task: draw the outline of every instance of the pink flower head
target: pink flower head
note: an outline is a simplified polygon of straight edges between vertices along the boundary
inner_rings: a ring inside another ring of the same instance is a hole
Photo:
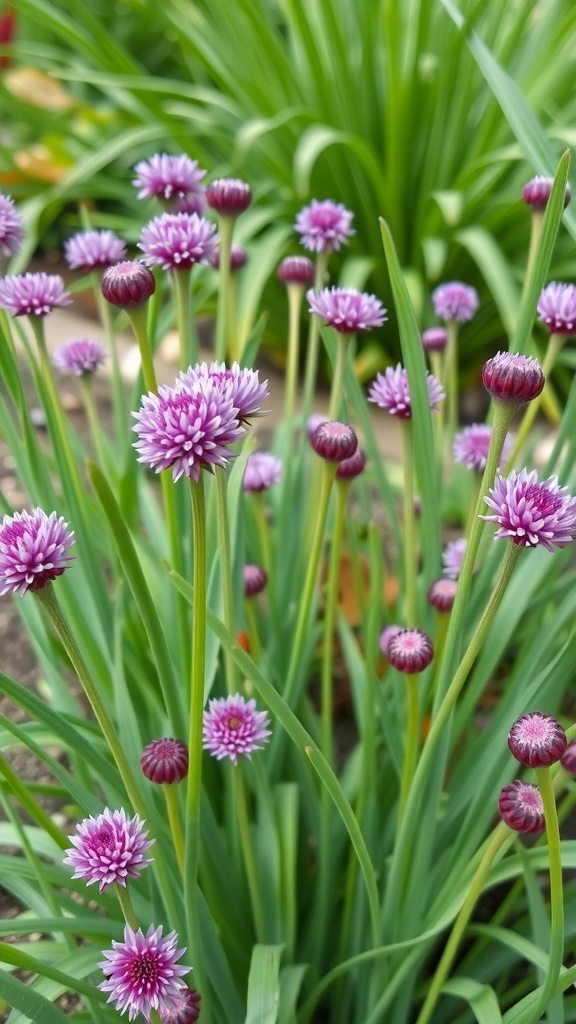
[[[160,1016],[161,1024],[195,1024],[200,1015],[202,998],[199,992],[193,988],[189,988],[184,986],[181,990],[181,994],[175,1000],[172,1006],[168,1008],[160,1008]]]
[[[546,286],[541,292],[537,306],[539,318],[546,326],[551,334],[555,333],[568,337],[576,335],[576,287],[572,284],[565,284],[553,282]]]
[[[500,794],[498,802],[498,810],[500,818],[513,830],[525,834],[536,834],[543,831],[545,827],[544,809],[541,795],[537,786],[520,780],[516,780],[503,788]]]
[[[151,221],[143,228],[138,246],[145,253],[144,262],[149,266],[160,266],[165,270],[187,270],[198,263],[208,263],[217,243],[215,225],[196,214],[176,213],[165,213]]]
[[[222,391],[225,396],[231,398],[233,404],[237,410],[239,420],[243,422],[254,416],[263,415],[260,409],[261,404],[269,395],[267,380],[261,383],[259,379],[259,371],[246,368],[241,368],[236,361],[231,367],[226,367],[225,363],[214,362],[197,364],[189,368],[185,373],[181,374],[175,386],[189,388],[198,379],[209,379]]]
[[[547,205],[552,189],[553,183],[553,178],[544,176],[536,176],[524,185],[522,196],[524,202],[534,210],[543,211]],[[567,183],[565,192],[564,207],[570,202],[571,194],[570,186]]]
[[[425,633],[418,629],[409,628],[401,630],[389,640],[385,653],[391,665],[399,671],[405,674],[416,674],[423,671],[432,661],[434,653],[432,641]]]
[[[557,477],[551,477],[540,483],[535,472],[524,469],[517,473],[513,470],[508,477],[498,476],[494,486],[483,500],[493,510],[493,514],[479,517],[485,520],[497,523],[499,527],[494,538],[507,538],[517,545],[525,547],[542,546],[551,551],[555,547],[565,547],[573,541],[576,528],[576,498],[566,494],[567,488],[559,486]]]
[[[107,267],[124,259],[126,251],[124,242],[110,230],[93,230],[78,233],[72,237],[65,243],[64,250],[65,259],[71,269],[81,269],[87,271],[97,268]]]
[[[310,438],[311,446],[318,455],[328,461],[341,463],[351,458],[357,450],[358,442],[355,432],[348,424],[337,421],[326,420],[320,423]]]
[[[247,564],[244,568],[243,578],[244,582],[244,597],[250,597],[255,596],[263,591],[267,583],[267,575],[265,571],[261,566],[253,564]]]
[[[387,410],[392,414],[401,419],[409,419],[413,416],[407,371],[399,364],[395,368],[387,367],[384,374],[378,373],[369,391],[368,400]],[[440,382],[431,374],[427,372],[426,379],[431,412],[439,411],[440,402],[444,399],[445,395]]]
[[[384,628],[380,634],[379,639],[379,647],[382,653],[388,657],[389,646],[392,641],[397,635],[403,631],[404,627],[396,624],[390,624]]]
[[[462,537],[449,542],[446,546],[442,554],[443,572],[445,576],[456,579],[460,574],[462,569],[467,543],[466,538]]]
[[[545,379],[540,363],[534,358],[515,353],[499,352],[484,364],[482,376],[484,386],[491,396],[496,400],[517,405],[523,404],[537,397],[544,387]]]
[[[56,368],[64,372],[70,373],[76,376],[81,376],[94,373],[106,358],[106,352],[101,343],[94,339],[86,338],[80,338],[69,342],[53,353],[53,362]]]
[[[179,740],[171,738],[164,738],[151,741],[144,749],[140,759],[140,766],[145,777],[155,783],[161,785],[172,784],[182,781],[188,773],[189,756],[186,744]]]
[[[198,167],[198,163],[184,154],[175,156],[164,154],[155,154],[148,160],[139,162],[135,167],[136,177],[131,184],[138,189],[137,198],[157,197],[167,200],[180,198],[187,199],[191,197],[200,203],[200,211],[204,205],[204,187],[200,184],[206,173]]]
[[[522,764],[533,768],[548,766],[560,760],[567,747],[567,739],[563,728],[554,717],[540,712],[533,712],[524,715],[517,719],[510,730],[508,738],[508,746],[514,757]]]
[[[362,449],[357,448],[353,455],[348,458],[341,461],[337,467],[336,476],[336,480],[350,480],[358,476],[364,471],[366,464],[366,455]]]
[[[292,285],[298,285],[304,287],[312,284],[315,277],[315,270],[313,262],[305,256],[288,256],[282,260],[277,269],[277,275],[280,281],[287,286]]]
[[[17,253],[19,250],[25,234],[24,225],[21,215],[17,212],[13,200],[9,197],[4,195],[0,195],[0,256],[5,257],[9,257]]]
[[[453,449],[455,460],[480,473],[484,472],[492,436],[492,427],[487,424],[472,424],[461,431],[455,436]],[[511,453],[513,438],[508,435],[504,442],[500,461],[505,465]]]
[[[443,351],[446,347],[448,339],[448,333],[445,327],[435,326],[427,329],[422,332],[421,337],[422,344],[424,349],[429,352],[438,351]]]
[[[113,883],[126,887],[127,878],[139,878],[142,869],[152,861],[144,856],[154,841],[147,840],[148,832],[143,829],[144,823],[136,814],[130,821],[123,809],[113,811],[106,807],[104,812],[96,817],[88,817],[77,825],[76,835],[68,836],[74,847],[68,850],[63,862],[75,868],[73,878],[84,879],[87,885],[99,883],[99,891],[103,892]]]
[[[248,260],[248,255],[246,249],[239,244],[233,243],[231,247],[230,256],[230,269],[233,273],[243,268],[246,264]],[[215,269],[220,269],[220,248],[218,245],[213,251],[209,261],[211,266]]]
[[[133,428],[139,438],[134,447],[139,453],[138,461],[158,471],[171,468],[174,482],[184,474],[197,482],[202,469],[211,469],[216,466],[224,466],[237,455],[229,446],[242,437],[245,431],[238,419],[238,413],[229,394],[225,394],[214,381],[198,379],[186,388],[180,381],[175,388],[161,386],[157,394],[153,393],[143,396],[141,409],[133,415],[137,421]]]
[[[260,492],[268,489],[273,485],[279,483],[282,473],[282,460],[270,453],[264,452],[255,452],[250,454],[246,463],[242,486],[245,492]]]
[[[308,291],[306,296],[310,305],[310,312],[315,313],[329,325],[340,333],[351,333],[381,326],[386,318],[386,311],[379,300],[375,296],[352,289],[332,287],[326,288],[319,292]]]
[[[432,302],[436,316],[446,322],[450,321],[463,323],[471,320],[479,305],[479,297],[476,289],[460,282],[451,282],[438,286],[432,293]]]
[[[142,262],[125,260],[108,268],[103,275],[101,285],[102,294],[109,303],[123,309],[135,307],[144,303],[154,294],[156,286],[155,278],[151,272]]]
[[[301,235],[301,243],[306,249],[316,252],[327,252],[336,251],[348,240],[349,236],[355,233],[351,226],[353,213],[346,209],[343,204],[336,203],[331,200],[318,201],[314,199],[309,206],[303,208],[297,215],[295,226],[296,232]]]
[[[240,694],[210,700],[208,710],[204,713],[203,736],[203,747],[219,760],[228,757],[235,765],[240,754],[250,759],[252,753],[263,748],[266,744],[271,733],[268,727],[270,722],[266,711],[256,711],[256,702],[252,699],[246,701]]]
[[[252,195],[250,187],[244,180],[232,178],[223,178],[212,181],[207,187],[206,194],[208,205],[222,216],[236,216],[245,211],[250,205],[252,201]]]
[[[430,586],[428,590],[427,597],[429,604],[437,610],[443,613],[450,611],[454,603],[457,587],[457,580],[445,576],[434,581]]]
[[[184,987],[180,978],[189,972],[190,968],[176,964],[186,949],[177,947],[178,936],[173,930],[163,939],[161,926],[155,929],[151,924],[145,936],[140,928],[135,932],[130,926],[125,925],[123,942],[112,941],[113,950],[103,951],[106,960],[98,964],[106,976],[106,981],[99,985],[100,990],[110,993],[107,1003],[113,1003],[121,1015],[128,1009],[128,1018],[130,1022],[140,1014],[148,1018],[152,1009],[170,1009],[181,996]]]
[[[72,558],[67,552],[74,542],[74,533],[68,530],[68,524],[53,511],[48,517],[39,507],[30,512],[23,511],[12,516],[4,516],[0,529],[0,595],[17,592],[22,596],[28,591],[40,590],[51,581],[59,576],[68,568]]]
[[[72,300],[64,287],[64,283],[60,275],[51,275],[41,272],[14,276],[8,276],[0,280],[0,307],[5,309],[14,316],[30,315],[37,316],[47,316],[53,308],[65,306],[71,304]]]

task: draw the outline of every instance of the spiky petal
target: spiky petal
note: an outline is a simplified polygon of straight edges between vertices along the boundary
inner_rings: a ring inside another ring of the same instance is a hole
[[[484,471],[486,464],[492,436],[492,427],[487,424],[471,424],[458,433],[454,440],[453,452],[456,461],[480,473]],[[513,439],[509,434],[505,439],[500,460],[502,464],[506,464],[512,450]]]
[[[576,287],[572,284],[567,284],[552,282],[543,289],[538,300],[537,311],[540,319],[546,326],[550,332],[568,337],[576,335]]]
[[[102,991],[110,993],[108,1002],[113,1003],[120,1014],[128,1011],[128,1019],[132,1022],[141,1012],[147,1019],[152,1009],[170,1009],[182,995],[183,984],[179,979],[189,972],[190,968],[176,964],[186,949],[177,947],[178,935],[173,931],[163,938],[161,925],[157,929],[151,924],[145,936],[140,928],[135,931],[126,924],[123,943],[112,940],[112,949],[102,952],[107,959],[99,964],[107,978],[98,986]]]
[[[241,695],[237,694],[223,698],[210,700],[208,710],[204,712],[203,733],[203,747],[219,760],[228,757],[235,765],[239,756],[245,756],[250,759],[253,752],[262,749],[268,741],[270,735],[268,714],[264,711],[257,711],[254,699],[246,701]]]
[[[488,521],[498,523],[499,529],[495,534],[495,538],[507,538],[517,545],[525,547],[543,546],[550,551],[555,547],[565,547],[573,541],[576,528],[576,498],[569,495],[566,487],[559,486],[557,477],[553,476],[540,483],[536,471],[529,472],[524,469],[517,473],[513,470],[508,477],[498,476],[495,485],[484,499],[486,504],[493,510],[493,514],[479,517]]]
[[[0,195],[0,256],[5,257],[9,257],[17,253],[20,249],[25,234],[24,225],[21,215],[17,211],[15,207],[14,202],[10,197],[4,195]]]
[[[259,382],[259,371],[248,368],[241,368],[236,361],[229,368],[222,362],[213,361],[209,363],[196,364],[180,375],[175,387],[191,388],[198,379],[209,379],[222,390],[223,395],[230,398],[238,413],[238,418],[243,422],[252,417],[265,414],[260,408],[263,401],[269,396],[268,381]]]
[[[371,294],[359,292],[357,289],[332,287],[324,289],[318,292],[311,290],[307,292],[307,297],[310,307],[310,312],[315,313],[330,326],[340,333],[353,333],[381,326],[386,318],[386,311],[378,298]]]
[[[409,419],[413,416],[407,371],[399,364],[395,368],[387,367],[384,374],[378,373],[369,390],[368,400],[387,410],[393,415],[401,419]],[[427,372],[426,379],[431,412],[437,412],[445,395],[440,382],[431,374]]]
[[[279,483],[282,473],[282,460],[273,454],[265,452],[254,452],[248,457],[243,478],[243,490],[247,492],[260,492],[268,489],[273,485]]]
[[[5,309],[14,316],[30,315],[35,316],[46,316],[56,307],[61,307],[71,304],[72,300],[69,294],[65,289],[63,279],[58,275],[52,275],[41,272],[6,277],[0,280],[0,307]]]
[[[461,282],[448,282],[437,287],[432,294],[432,302],[436,316],[446,322],[451,321],[461,323],[471,320],[479,305],[479,297],[476,289]]]
[[[68,524],[54,512],[49,515],[37,508],[30,512],[25,510],[12,516],[4,515],[0,529],[0,595],[18,592],[22,597],[28,590],[37,591],[63,573],[73,559],[67,552],[74,542],[74,533],[68,530]]]
[[[353,213],[345,208],[343,204],[328,200],[320,201],[313,199],[310,205],[303,208],[297,215],[295,229],[300,236],[301,243],[306,249],[316,252],[329,252],[340,249],[341,245],[345,243],[351,235],[355,233],[351,226]]]
[[[207,172],[198,167],[198,162],[183,154],[176,156],[163,153],[153,155],[149,160],[141,161],[134,167],[136,176],[131,184],[138,189],[137,198],[142,199],[157,197],[167,200],[193,197],[203,209],[205,190],[201,183]]]
[[[152,844],[153,840],[147,840],[148,832],[144,830],[144,823],[137,814],[130,820],[123,809],[113,811],[106,807],[104,812],[96,817],[90,816],[78,824],[76,834],[68,837],[74,846],[66,851],[64,863],[75,868],[74,878],[85,879],[87,886],[99,883],[99,891],[103,892],[113,883],[126,887],[127,878],[139,878],[141,871],[152,861],[144,856]]]
[[[101,343],[94,339],[88,338],[81,338],[70,341],[53,353],[53,362],[56,368],[64,372],[70,373],[76,376],[81,376],[94,373],[106,358],[106,352]]]
[[[198,263],[208,263],[217,244],[215,225],[194,213],[165,213],[151,221],[143,228],[138,246],[144,253],[144,263],[150,266],[159,266],[166,270],[185,270]]]
[[[65,243],[64,250],[65,259],[71,269],[82,269],[88,271],[96,268],[107,267],[124,259],[126,250],[124,242],[110,230],[94,230],[77,233]]]

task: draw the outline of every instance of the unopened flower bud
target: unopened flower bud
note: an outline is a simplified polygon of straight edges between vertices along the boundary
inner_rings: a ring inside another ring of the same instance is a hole
[[[104,296],[109,303],[120,308],[128,308],[141,305],[151,297],[155,290],[156,285],[154,277],[150,270],[138,261],[122,261],[107,269],[103,275],[101,287]]]

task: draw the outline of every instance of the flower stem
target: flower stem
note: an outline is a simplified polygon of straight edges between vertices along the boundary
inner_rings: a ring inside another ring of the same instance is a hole
[[[288,428],[291,433],[291,422],[294,416],[297,379],[299,359],[300,321],[300,312],[304,290],[301,284],[289,284],[287,290],[289,320],[288,343],[284,413]]]
[[[177,328],[180,341],[180,367],[184,371],[199,361],[199,345],[195,322],[191,307],[191,284],[192,268],[184,270],[174,270],[172,274],[177,312]]]
[[[535,768],[536,778],[543,802],[549,857],[550,903],[551,918],[550,925],[550,952],[545,980],[540,993],[540,997],[536,1007],[526,1019],[534,1023],[539,1020],[554,995],[562,966],[564,943],[564,908],[562,874],[562,862],[557,811],[550,767]]]
[[[420,729],[419,706],[419,674],[411,674],[405,677],[406,685],[407,714],[404,757],[402,770],[401,787],[399,806],[399,820],[402,816],[405,809],[417,761]]]
[[[119,884],[115,884],[115,887],[118,899],[126,923],[134,932],[138,927],[138,922],[130,898],[127,887],[123,886]]]
[[[458,381],[458,322],[450,320],[446,322],[447,336],[447,342],[444,361],[445,387],[447,394],[447,420],[446,424],[447,430],[446,444],[449,451],[458,427],[458,396],[459,392]]]
[[[328,418],[331,420],[337,420],[341,409],[343,396],[345,371],[348,348],[352,341],[351,337],[337,331],[337,339],[336,360],[331,390]]]
[[[220,362],[225,361],[228,354],[231,362],[239,359],[236,341],[232,342],[232,327],[229,316],[230,308],[230,295],[232,280],[231,265],[231,251],[235,216],[225,215],[220,215],[218,223],[219,245],[219,267],[217,313],[215,348],[215,358]]]
[[[325,598],[324,631],[321,680],[321,749],[328,763],[333,767],[332,708],[333,704],[332,685],[332,671],[334,652],[334,644],[339,592],[339,581],[342,545],[345,519],[345,513],[349,488],[349,481],[339,480],[336,489],[336,508],[334,525],[331,538],[328,577]]]
[[[235,809],[236,809],[239,833],[254,921],[257,942],[265,942],[265,923],[258,874],[250,831],[245,784],[241,765],[231,765]]]
[[[184,872],[185,862],[185,844],[180,814],[177,786],[173,784],[163,784],[162,787],[164,794],[173,843],[179,867],[182,873]]]
[[[320,318],[315,314],[311,314],[307,346],[307,355],[302,412],[304,427],[310,414],[312,403],[312,398],[316,385],[318,363],[320,328]],[[328,252],[318,252],[317,257],[314,286],[315,290],[321,289],[326,273],[328,258]]]
[[[406,623],[408,628],[414,628],[417,623],[417,594],[416,590],[417,576],[416,547],[416,519],[414,507],[414,471],[412,419],[402,420],[404,453],[404,506],[405,554],[405,577]]]
[[[224,468],[218,467],[215,472],[216,480],[217,511],[221,586],[225,625],[232,635],[235,635],[233,579],[232,581],[232,560],[227,498],[227,476]],[[224,650],[226,685],[228,694],[236,693],[238,689],[238,674],[235,662],[228,651]]]
[[[138,344],[140,355],[145,386],[148,391],[155,392],[157,388],[157,382],[148,330],[148,309],[147,303],[125,309],[129,318]]]
[[[92,387],[92,378],[90,374],[82,374],[80,380],[85,408],[95,453],[100,467],[104,472],[108,472],[110,468],[108,456],[104,448],[103,437],[100,425],[100,420],[94,399]]]

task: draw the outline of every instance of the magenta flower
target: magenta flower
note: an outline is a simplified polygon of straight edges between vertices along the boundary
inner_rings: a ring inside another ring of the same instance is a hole
[[[95,818],[90,816],[77,825],[76,835],[68,836],[74,847],[65,851],[67,855],[63,862],[75,868],[74,878],[86,880],[87,886],[99,882],[99,891],[103,892],[113,883],[126,887],[127,878],[139,878],[142,869],[152,861],[144,856],[154,841],[147,840],[148,832],[143,830],[144,822],[136,815],[129,820],[124,810],[106,810]]]
[[[502,402],[520,405],[532,400],[540,394],[544,387],[545,379],[539,362],[534,358],[515,353],[499,352],[484,364],[482,375],[484,387],[494,399]]]
[[[314,199],[309,206],[303,208],[297,215],[295,229],[300,236],[301,243],[306,249],[316,252],[329,252],[339,250],[341,245],[347,242],[349,236],[355,233],[351,226],[353,213],[346,209],[343,204],[336,203],[331,200],[318,201]]]
[[[150,266],[160,266],[165,270],[187,270],[198,263],[208,263],[217,243],[215,225],[196,214],[176,213],[165,213],[151,221],[143,228],[138,247],[144,251],[144,263]]]
[[[265,571],[261,566],[253,564],[248,564],[244,566],[243,580],[244,584],[244,597],[252,597],[262,592],[266,586],[268,577]]]
[[[145,302],[154,294],[156,286],[155,278],[149,269],[139,261],[123,261],[108,268],[103,275],[101,285],[102,293],[107,301],[119,308],[127,309],[141,305]]]
[[[252,201],[252,193],[249,185],[241,179],[227,178],[213,180],[207,187],[206,194],[208,205],[221,216],[237,216],[248,208]]]
[[[315,274],[315,270],[313,262],[305,256],[288,256],[282,260],[277,269],[277,276],[282,283],[287,286],[291,285],[308,286],[314,282]]]
[[[56,368],[64,372],[70,373],[76,376],[81,376],[94,373],[106,358],[106,352],[101,343],[94,339],[86,338],[81,338],[70,341],[53,353],[53,362]]]
[[[203,747],[219,760],[228,757],[235,765],[239,756],[243,755],[251,759],[251,754],[265,746],[271,733],[268,727],[270,722],[266,711],[257,711],[254,699],[246,701],[241,695],[237,694],[223,698],[210,700],[208,710],[204,712],[203,735]]]
[[[185,952],[185,948],[177,949],[178,937],[173,930],[163,939],[161,926],[155,929],[151,924],[145,936],[139,928],[136,932],[126,924],[123,943],[112,940],[113,949],[102,953],[107,959],[99,964],[107,978],[98,986],[102,991],[110,993],[107,1003],[113,1003],[120,1014],[128,1010],[129,1021],[134,1020],[139,1013],[148,1018],[152,1009],[168,1009],[175,1005],[184,987],[179,979],[191,969],[176,963]]]
[[[545,827],[544,809],[541,795],[537,786],[520,780],[516,780],[503,788],[500,794],[498,802],[498,810],[500,818],[513,830],[525,834],[535,834],[543,831]]]
[[[448,339],[448,333],[445,327],[435,326],[427,329],[422,332],[421,337],[422,344],[424,349],[429,352],[438,351],[443,351],[446,347]]]
[[[453,450],[455,461],[464,464],[467,468],[475,470],[480,473],[484,471],[492,436],[492,427],[487,424],[472,424],[458,433],[454,440]],[[509,435],[505,439],[501,456],[501,463],[506,464],[512,451],[513,437]]]
[[[425,633],[417,628],[402,629],[389,639],[386,645],[385,653],[391,665],[404,674],[416,674],[423,671],[433,660],[434,652],[432,641]]]
[[[182,781],[188,773],[189,756],[186,744],[179,740],[171,738],[164,738],[151,741],[144,749],[140,759],[140,766],[145,777],[154,783],[162,785],[173,784]]]
[[[198,162],[191,159],[185,153],[175,156],[164,154],[155,154],[148,160],[139,162],[134,168],[136,177],[131,184],[138,189],[137,199],[156,197],[167,200],[180,198],[185,199],[191,198],[201,205],[198,213],[203,209],[205,189],[200,183],[207,172],[198,168]]]
[[[357,448],[353,455],[346,459],[341,461],[337,467],[336,476],[336,480],[350,480],[358,476],[364,471],[366,464],[366,455],[362,449]]]
[[[457,578],[461,573],[467,544],[466,539],[462,537],[454,540],[448,543],[445,548],[442,555],[443,571],[444,575],[451,578]]]
[[[524,715],[517,719],[510,731],[508,737],[508,746],[514,757],[522,764],[532,768],[549,766],[560,760],[567,747],[567,740],[564,730],[560,724],[553,716],[537,712],[533,712]]]
[[[124,242],[110,230],[92,230],[78,233],[71,238],[65,243],[64,250],[65,259],[70,268],[88,271],[97,268],[107,267],[124,259],[126,251]]]
[[[337,421],[326,420],[320,423],[310,438],[311,446],[318,455],[328,461],[341,463],[351,458],[357,450],[358,442],[355,432],[348,424]]]
[[[4,195],[0,195],[0,256],[5,257],[9,257],[17,253],[19,250],[25,234],[24,225],[21,215],[17,212],[13,200],[9,197]]]
[[[571,284],[565,284],[553,282],[546,286],[541,292],[537,306],[539,318],[546,326],[550,332],[569,337],[576,334],[576,287]]]
[[[368,400],[387,410],[392,414],[401,419],[409,419],[413,416],[407,371],[399,364],[395,368],[387,367],[384,374],[378,373],[369,391]],[[431,412],[439,411],[440,402],[444,399],[445,395],[440,382],[431,374],[427,372],[426,379]]]
[[[246,368],[241,368],[236,361],[229,369],[225,364],[216,361],[209,363],[203,363],[192,366],[180,376],[175,387],[191,388],[197,379],[209,379],[220,388],[225,396],[231,398],[233,404],[237,410],[238,417],[242,422],[254,416],[263,415],[260,409],[261,404],[269,395],[267,380],[261,383],[259,379],[259,371]]]
[[[233,243],[231,247],[230,258],[230,269],[233,273],[243,268],[246,264],[248,260],[248,255],[246,249],[241,245]],[[213,251],[209,261],[211,266],[215,269],[220,269],[220,248],[218,245]]]
[[[48,517],[39,507],[30,512],[25,510],[10,517],[5,514],[0,529],[0,595],[17,592],[22,596],[28,591],[40,590],[68,568],[73,556],[66,554],[74,542],[74,533],[68,530],[68,524],[53,511]]]
[[[536,176],[524,185],[522,196],[524,202],[534,210],[543,211],[547,205],[551,192],[553,184],[553,178],[544,176]],[[570,187],[567,183],[565,193],[564,206],[566,207],[570,201],[571,195]]]
[[[41,272],[15,276],[8,276],[0,280],[0,307],[5,309],[14,316],[30,315],[39,316],[47,316],[53,308],[69,305],[72,301],[68,293],[65,289],[63,279],[58,275],[51,275]]]
[[[466,322],[472,319],[479,305],[479,297],[476,289],[460,282],[450,282],[437,287],[432,294],[432,302],[436,316],[446,322],[452,321],[460,323]]]
[[[211,469],[216,466],[224,466],[237,454],[229,446],[243,436],[245,429],[238,421],[238,410],[234,406],[229,393],[224,393],[217,383],[209,379],[198,379],[188,386],[178,381],[175,388],[161,386],[157,394],[153,393],[143,396],[141,409],[133,415],[137,421],[133,429],[140,438],[134,445],[139,454],[138,460],[159,472],[171,468],[174,482],[184,474],[197,482],[202,469]]]
[[[255,452],[250,454],[246,463],[242,485],[245,492],[260,492],[268,489],[273,485],[279,483],[282,473],[282,460],[270,453],[262,452]]]
[[[437,610],[443,613],[450,611],[454,603],[457,587],[457,580],[445,576],[434,581],[430,586],[428,590],[427,597],[429,604]]]
[[[308,291],[306,296],[310,304],[310,312],[315,313],[329,325],[341,333],[354,333],[359,331],[381,326],[386,318],[386,311],[379,299],[372,295],[351,289],[333,287],[326,288],[319,292]]]
[[[390,644],[397,635],[403,631],[404,627],[396,624],[390,624],[384,628],[380,634],[379,639],[379,648],[383,654],[385,654],[387,658]]]
[[[500,526],[494,538],[507,538],[517,545],[525,547],[535,547],[540,545],[551,551],[555,547],[564,547],[573,541],[576,527],[576,498],[566,494],[567,487],[559,487],[557,477],[551,477],[540,483],[535,472],[524,469],[519,473],[512,471],[508,477],[498,476],[494,487],[484,499],[486,504],[493,510],[493,514],[479,517],[485,520],[496,523]]]
[[[160,1008],[160,1016],[161,1024],[195,1024],[200,1015],[202,998],[199,992],[193,988],[188,988],[184,986],[181,990],[181,993],[170,1008]]]

